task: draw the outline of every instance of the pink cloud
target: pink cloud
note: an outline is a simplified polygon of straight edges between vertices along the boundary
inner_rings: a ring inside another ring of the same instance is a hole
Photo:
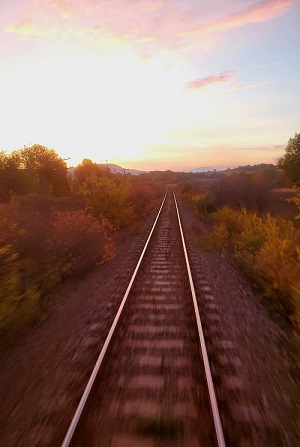
[[[136,47],[146,55],[161,49],[189,50],[195,48],[200,48],[205,51],[216,46],[221,37],[219,32],[242,26],[251,23],[258,23],[273,19],[283,14],[297,0],[262,0],[223,18],[214,21],[203,23],[206,9],[200,2],[181,1],[151,0],[116,0],[112,1],[96,0],[46,0],[37,5],[35,0],[24,0],[26,15],[15,20],[5,27],[5,31],[28,37],[53,37],[57,38],[74,37],[93,39],[96,44],[103,35],[110,36],[120,39]],[[203,33],[200,40],[196,34]],[[97,29],[97,34],[93,31]]]
[[[256,23],[265,22],[276,18],[283,14],[294,4],[296,0],[264,0],[254,3],[238,12],[234,13],[219,20],[212,22],[200,27],[181,33],[184,35],[199,33],[206,31],[221,31],[243,26],[252,23]]]
[[[253,4],[241,11],[233,14],[229,16],[223,22],[221,19],[220,26],[225,25],[231,27],[241,26],[250,23],[258,23],[267,21],[272,20],[276,18],[286,12],[293,3],[295,3],[295,0],[264,0]]]
[[[95,2],[88,0],[48,0],[38,8],[34,8],[33,0],[28,0],[26,11],[23,16],[9,22],[4,28],[5,32],[18,35],[22,38],[38,38],[61,39],[80,38],[82,42],[86,41],[97,46],[102,45],[102,41],[110,38],[119,40],[136,47],[139,52],[148,55],[162,48],[180,48],[186,39],[179,37],[179,33],[183,28],[183,23],[188,23],[190,19],[190,13],[182,8],[177,10],[176,5],[168,2],[141,0],[134,1],[130,0],[116,0],[112,2],[101,1]]]
[[[232,71],[224,71],[216,75],[210,75],[206,77],[197,79],[189,82],[185,85],[187,89],[196,90],[202,89],[204,87],[208,85],[228,82],[233,79],[236,75],[237,72],[234,70],[230,70]]]

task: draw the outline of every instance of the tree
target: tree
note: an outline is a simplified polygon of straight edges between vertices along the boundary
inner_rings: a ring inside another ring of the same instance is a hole
[[[125,176],[117,175],[103,175],[98,177],[94,175],[90,175],[82,184],[80,188],[80,192],[86,203],[88,211],[96,218],[101,220],[103,218],[107,219],[115,228],[120,228],[132,222],[133,214],[133,207],[131,201],[132,184],[130,179]]]
[[[18,168],[31,175],[37,182],[39,192],[48,192],[51,187],[55,196],[60,196],[68,191],[67,174],[67,166],[65,162],[54,150],[38,144],[35,145],[21,149],[12,153],[11,156],[13,159],[18,161]]]
[[[77,183],[80,185],[84,182],[86,182],[89,177],[94,176],[98,177],[104,174],[104,170],[99,167],[98,164],[93,162],[89,159],[84,158],[82,161],[75,169],[74,172],[74,179],[75,177]]]
[[[41,145],[36,144],[32,146],[13,151],[10,155],[0,150],[0,202],[10,201],[11,193],[22,195],[35,192],[39,193],[43,193],[51,191],[57,196],[63,195],[69,191],[69,186],[67,180],[67,167],[65,161],[53,150]]]
[[[0,151],[0,201],[1,201],[5,200],[7,196],[6,177],[7,157],[4,151]]]
[[[18,194],[23,194],[34,190],[33,186],[34,180],[24,169],[22,170],[19,169],[19,158],[15,155],[8,155],[2,151],[0,153],[0,202],[6,202],[10,200],[11,192]]]
[[[300,184],[300,133],[295,133],[294,138],[290,138],[286,147],[285,151],[285,155],[279,160],[278,165],[284,172],[290,180],[297,184]]]

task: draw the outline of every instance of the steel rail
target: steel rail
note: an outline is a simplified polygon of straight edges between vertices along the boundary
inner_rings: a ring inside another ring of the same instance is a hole
[[[188,273],[190,285],[193,301],[197,324],[199,337],[206,377],[210,400],[213,416],[218,445],[218,447],[226,447],[219,411],[212,377],[206,346],[200,315],[198,307],[195,289],[193,280],[187,251],[181,221],[180,215],[175,194],[173,190],[172,190],[176,207],[180,231]]]
[[[155,220],[140,257],[123,298],[103,346],[93,370],[87,384],[72,420],[70,424],[67,432],[61,445],[61,447],[67,447],[69,446],[77,426],[85,405],[98,373],[104,357],[123,309],[130,291],[135,278],[154,230],[167,196],[167,192],[166,192],[162,203]]]

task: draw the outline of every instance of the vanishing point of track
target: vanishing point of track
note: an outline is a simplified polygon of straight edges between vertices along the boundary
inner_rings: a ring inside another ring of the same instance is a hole
[[[168,188],[160,209],[110,330],[61,447],[75,446],[148,447],[178,446],[183,447],[225,447],[225,443],[205,344],[192,276],[175,194]]]

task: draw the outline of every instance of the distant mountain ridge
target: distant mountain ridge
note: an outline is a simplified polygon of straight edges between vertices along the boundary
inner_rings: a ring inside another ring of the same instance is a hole
[[[134,169],[127,169],[115,164],[111,164],[107,163],[109,164],[98,164],[99,167],[104,168],[108,168],[113,173],[118,173],[125,174],[129,173],[133,175],[138,175],[142,173],[151,172],[149,171],[140,170]],[[215,168],[209,167],[197,167],[199,168],[188,169],[177,171],[171,171],[174,172],[181,172],[190,173],[188,172],[195,173],[210,172],[215,171]]]
[[[107,164],[103,164],[97,163],[98,167],[102,169],[109,169],[111,173],[120,174],[126,174],[137,175],[148,172],[148,171],[139,170],[135,169],[130,169],[124,168],[118,165],[109,163]],[[73,175],[76,168],[77,167],[69,167],[67,172],[71,175]]]
[[[218,169],[210,167],[199,167],[195,168],[172,171],[170,172],[178,172],[199,174],[209,172],[237,172],[258,171],[266,169],[274,169],[278,168],[273,164],[264,163],[256,165],[250,165],[240,166],[233,168],[222,169]],[[128,169],[116,164],[108,163],[107,164],[101,163],[96,164],[102,169],[109,169],[111,173],[120,174],[127,175],[125,174],[138,175],[150,172],[165,172],[163,171],[150,171],[134,169]],[[77,167],[70,167],[67,172],[71,175],[73,175],[74,171]]]
[[[183,172],[188,173],[190,172],[192,173],[196,173],[209,172],[214,171],[217,169],[210,167],[197,167],[199,168],[187,169],[186,169],[182,171],[179,172]]]
[[[124,174],[138,175],[149,171],[145,171],[134,169],[130,169],[124,168],[116,164],[112,164],[108,163],[109,164],[98,164],[99,167],[106,169],[108,168],[109,169],[111,173],[120,173],[126,175]]]

